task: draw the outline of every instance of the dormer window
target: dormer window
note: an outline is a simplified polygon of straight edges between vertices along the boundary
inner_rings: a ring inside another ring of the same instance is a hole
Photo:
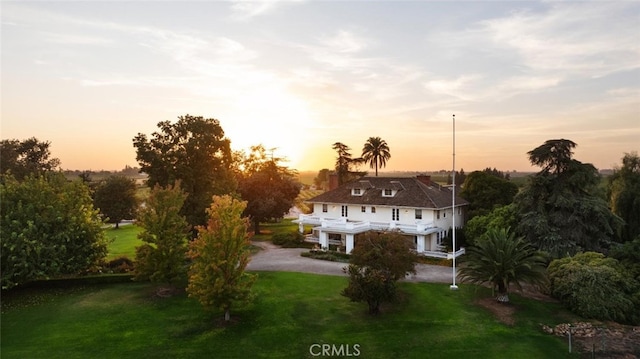
[[[353,188],[352,191],[352,195],[355,196],[362,196],[362,192],[363,192],[361,188]]]
[[[384,198],[385,197],[393,197],[394,193],[395,192],[391,189],[384,189],[382,194]]]

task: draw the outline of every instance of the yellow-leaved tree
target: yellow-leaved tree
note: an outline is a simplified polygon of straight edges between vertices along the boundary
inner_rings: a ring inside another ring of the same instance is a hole
[[[248,219],[241,216],[246,207],[246,202],[237,200],[228,195],[223,196],[214,196],[211,206],[207,209],[208,219],[207,227],[198,227],[198,237],[190,244],[189,257],[193,260],[189,272],[189,281],[187,289],[189,296],[198,299],[206,310],[213,310],[218,309],[223,311],[225,322],[230,321],[230,311],[233,304],[246,303],[250,300],[251,287],[255,280],[255,276],[244,272],[249,261],[249,251],[250,245],[248,229],[249,223]]]

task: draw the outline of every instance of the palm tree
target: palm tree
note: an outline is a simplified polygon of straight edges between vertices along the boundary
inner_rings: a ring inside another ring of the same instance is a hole
[[[477,284],[491,284],[494,291],[498,291],[497,301],[505,303],[509,301],[508,292],[510,284],[516,284],[521,291],[521,283],[542,284],[546,282],[546,260],[539,252],[521,237],[515,238],[513,233],[509,233],[509,229],[490,229],[487,234],[487,239],[481,241],[475,246],[469,247],[458,272],[459,280]]]
[[[376,178],[378,175],[378,167],[385,167],[387,162],[391,157],[390,150],[385,140],[383,140],[379,137],[369,137],[364,146],[362,152],[362,158],[365,163],[369,163],[371,168],[375,168]]]

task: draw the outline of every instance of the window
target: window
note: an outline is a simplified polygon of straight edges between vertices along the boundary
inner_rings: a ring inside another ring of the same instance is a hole
[[[376,208],[375,207],[371,207],[371,213],[376,213]]]
[[[361,212],[364,213],[366,213],[366,206],[362,206],[361,208]]]
[[[343,205],[342,207],[341,205],[341,213],[342,217],[347,217],[348,215],[348,206]]]
[[[327,213],[328,211],[328,205],[326,204],[322,204],[322,211],[323,213]]]
[[[399,209],[395,208],[392,208],[392,220],[395,221],[399,221],[399,213],[400,215]]]
[[[436,215],[437,219],[440,219],[440,211],[436,211]]]
[[[358,196],[362,194],[361,189],[359,188],[356,188],[352,189],[352,195],[354,195]]]
[[[383,192],[383,196],[385,197],[389,197],[393,195],[393,193],[391,189],[384,189]]]
[[[422,210],[420,209],[415,209],[415,219],[417,219],[421,220],[422,218]]]

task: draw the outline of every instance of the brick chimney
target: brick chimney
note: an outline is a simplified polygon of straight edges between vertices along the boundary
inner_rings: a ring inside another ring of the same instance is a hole
[[[426,175],[422,174],[416,176],[417,180],[418,180],[423,183],[427,185],[431,185],[431,177],[430,175]]]
[[[335,189],[339,186],[338,175],[335,173],[330,173],[329,176],[329,186],[328,190],[330,191]]]

